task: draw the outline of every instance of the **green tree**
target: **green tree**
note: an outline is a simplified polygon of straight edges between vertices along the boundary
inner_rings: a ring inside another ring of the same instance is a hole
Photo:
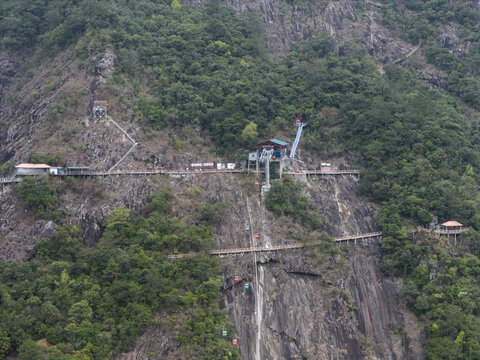
[[[257,126],[254,122],[250,121],[245,127],[242,131],[242,138],[247,145],[247,146],[251,146],[257,139],[258,137]]]
[[[21,360],[43,360],[44,358],[45,351],[46,349],[31,339],[26,339],[21,345],[18,350],[18,355]]]
[[[92,316],[92,312],[93,313],[91,308],[86,300],[82,300],[73,304],[71,307],[69,311],[69,317],[70,321],[72,321],[76,323],[79,323],[85,320],[91,320]]]
[[[25,177],[20,185],[18,186],[17,191],[18,195],[25,206],[35,211],[41,218],[48,218],[54,214],[58,206],[58,197],[52,193],[47,185],[37,184],[34,177]]]
[[[0,327],[0,357],[4,357],[7,354],[10,347],[10,339],[8,336],[8,335],[5,330]]]

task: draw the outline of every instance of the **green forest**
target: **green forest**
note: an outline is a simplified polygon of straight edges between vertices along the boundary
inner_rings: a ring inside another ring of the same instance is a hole
[[[192,251],[204,252],[212,247],[212,220],[204,209],[212,206],[199,207],[198,223],[187,223],[171,215],[173,195],[168,189],[161,189],[152,196],[142,211],[133,212],[123,207],[113,210],[107,219],[102,237],[96,247],[88,248],[83,245],[81,230],[73,225],[61,225],[52,238],[44,239],[36,245],[28,262],[11,264],[0,262],[0,357],[16,351],[21,360],[64,360],[111,359],[114,353],[131,351],[136,340],[145,330],[146,326],[169,325],[177,333],[176,340],[189,345],[190,351],[199,359],[238,359],[238,351],[230,344],[234,332],[218,302],[220,287],[218,259],[205,255],[189,259],[172,260],[167,257],[174,249],[180,253]],[[33,341],[44,337],[51,346],[47,348]],[[226,323],[230,338],[223,339],[219,336]],[[182,323],[176,323],[180,317],[184,319]],[[217,211],[226,207],[216,206]],[[216,211],[216,218],[223,215]]]
[[[477,78],[480,74],[480,13],[476,8],[475,1],[459,1],[435,0],[431,1],[413,0],[404,1],[388,0],[383,0],[382,11],[384,15],[383,24],[400,34],[405,40],[416,44],[420,39],[424,41],[422,49],[428,61],[446,72],[448,91],[457,96],[466,103],[480,110],[480,82]],[[453,50],[449,49],[451,45],[457,45]],[[454,44],[448,44],[449,40]],[[466,46],[468,51],[463,50]]]
[[[218,153],[243,160],[250,147],[260,139],[280,133],[294,136],[290,120],[301,111],[311,118],[301,143],[305,152],[324,159],[349,154],[362,169],[361,195],[382,205],[379,224],[384,235],[382,269],[386,274],[403,277],[402,297],[425,326],[427,337],[427,359],[480,359],[480,196],[478,190],[480,167],[480,131],[478,115],[466,118],[462,101],[480,111],[480,83],[474,78],[480,74],[480,15],[466,2],[430,1],[383,1],[384,23],[413,44],[423,38],[426,58],[448,73],[449,96],[420,82],[412,71],[393,64],[384,65],[384,76],[358,45],[336,47],[332,38],[324,33],[299,44],[282,59],[274,61],[266,54],[260,39],[257,18],[239,19],[231,9],[214,0],[195,10],[177,1],[147,1],[43,0],[7,0],[0,3],[0,47],[5,51],[31,51],[35,61],[44,62],[51,52],[74,51],[81,67],[88,64],[89,55],[110,48],[119,56],[120,64],[110,80],[113,86],[130,88],[133,97],[121,99],[134,109],[146,130],[167,128],[178,130],[199,124],[216,145]],[[169,217],[169,194],[163,190],[138,214],[122,209],[115,210],[106,222],[103,237],[95,248],[83,248],[79,229],[62,225],[54,238],[38,243],[29,262],[14,264],[1,263],[1,297],[0,354],[18,352],[23,359],[35,350],[39,359],[81,358],[103,359],[118,351],[129,350],[153,314],[167,308],[198,309],[180,341],[192,341],[206,359],[221,356],[234,359],[238,354],[218,338],[218,327],[226,317],[218,308],[218,265],[208,256],[173,263],[165,259],[167,244],[173,244],[180,251],[203,251],[212,246],[211,227],[207,220],[195,225],[178,222]],[[471,228],[462,238],[466,253],[454,257],[423,234],[413,241],[407,230],[430,223],[434,214],[441,222],[456,219]],[[311,214],[304,197],[288,195],[299,188],[287,181],[275,184],[267,202],[270,210],[278,215],[294,217],[291,206]],[[464,41],[471,41],[471,49],[465,57],[449,52],[437,39],[438,27],[446,21],[458,21]],[[46,187],[26,182],[25,196],[19,193],[26,206],[37,208],[40,217],[58,201]],[[32,340],[42,337],[53,345],[45,355]],[[311,215],[304,226],[319,228],[320,222]],[[132,296],[132,303],[122,302],[119,292]],[[437,278],[427,276],[433,268],[438,270]],[[33,190],[39,195],[28,198]]]

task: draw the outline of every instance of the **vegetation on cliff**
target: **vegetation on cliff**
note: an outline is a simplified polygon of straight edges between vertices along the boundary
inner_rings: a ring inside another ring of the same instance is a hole
[[[471,0],[463,1],[431,1],[411,0],[407,1],[383,0],[382,11],[384,15],[383,23],[400,34],[406,40],[416,44],[421,38],[424,42],[422,49],[428,61],[448,73],[448,90],[459,97],[468,104],[480,111],[480,82],[477,78],[480,74],[480,14],[477,3]]]
[[[179,252],[197,251],[202,252],[212,247],[210,218],[199,213],[199,224],[188,224],[171,215],[172,193],[164,189],[153,195],[144,209],[139,214],[122,207],[114,210],[106,220],[103,236],[94,248],[84,248],[80,229],[70,225],[60,226],[52,238],[42,240],[35,246],[30,262],[11,264],[0,262],[0,303],[0,357],[16,351],[21,359],[112,359],[112,354],[130,350],[147,325],[153,326],[157,323],[167,324],[176,332],[179,345],[184,344],[187,357],[195,352],[195,358],[212,359],[236,359],[239,355],[227,340],[221,339],[220,335],[227,317],[219,308],[219,269],[217,259],[204,255],[190,259],[173,261],[165,256],[175,249]],[[33,341],[44,337],[50,346],[48,348]],[[167,318],[157,319],[155,313],[161,313]],[[234,333],[228,324],[229,334]],[[216,217],[223,216],[218,211]]]
[[[231,10],[212,0],[203,8],[193,10],[177,1],[47,1],[43,7],[33,0],[2,2],[0,19],[1,47],[20,51],[39,41],[35,58],[40,61],[50,50],[59,51],[71,45],[81,68],[90,55],[113,47],[121,62],[109,82],[119,88],[128,87],[130,96],[118,93],[125,105],[136,109],[146,129],[201,127],[210,134],[220,153],[241,154],[261,137],[293,131],[287,121],[300,111],[311,117],[301,145],[315,157],[326,158],[350,153],[366,170],[362,177],[361,191],[365,196],[383,205],[379,223],[384,235],[383,271],[405,278],[403,298],[425,323],[428,335],[427,358],[480,359],[479,318],[480,195],[477,190],[480,167],[479,118],[465,119],[456,100],[421,84],[409,70],[386,64],[384,77],[358,47],[337,47],[325,33],[291,51],[284,59],[274,62],[263,52],[255,27],[239,20]],[[168,193],[160,193],[140,215],[119,208],[110,216],[100,243],[94,249],[83,249],[77,229],[65,226],[51,240],[43,240],[36,248],[29,264],[2,264],[0,351],[18,351],[23,355],[38,347],[29,339],[44,337],[55,346],[48,351],[73,354],[77,351],[93,358],[106,358],[114,351],[129,349],[153,313],[171,306],[178,309],[203,308],[184,330],[206,357],[229,351],[217,336],[218,325],[224,318],[215,305],[218,291],[216,263],[207,257],[174,263],[164,260],[165,248],[175,245],[180,252],[206,250],[210,245],[210,225],[204,224],[224,207],[199,207],[204,223],[188,226],[168,218]],[[462,2],[407,2],[405,6],[416,14],[410,17],[392,0],[384,5],[385,23],[404,33],[407,40],[424,39],[427,59],[449,72],[448,88],[468,104],[479,109],[480,87],[477,80],[479,59],[478,15]],[[464,239],[464,255],[455,258],[427,239],[417,243],[409,238],[407,228],[428,224],[434,214],[441,220],[457,219],[473,229]],[[290,206],[309,214],[305,199],[288,192],[299,190],[288,179],[282,184],[274,184],[268,199],[269,208],[280,215],[299,216]],[[455,55],[439,44],[436,35],[440,23],[453,20],[462,25],[464,40],[471,39],[471,48],[465,57]],[[56,202],[47,189],[25,182],[24,203],[45,212]],[[31,191],[39,191],[40,198],[31,198]]]

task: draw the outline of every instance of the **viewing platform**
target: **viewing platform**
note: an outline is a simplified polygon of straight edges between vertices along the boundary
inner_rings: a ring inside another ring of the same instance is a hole
[[[447,221],[438,226],[434,231],[436,234],[449,236],[452,235],[456,236],[468,230],[469,229],[462,226],[464,225],[456,221]]]
[[[444,229],[436,229],[435,228],[434,233],[442,235],[458,235],[469,230],[468,228],[463,228],[459,229],[452,230]]]

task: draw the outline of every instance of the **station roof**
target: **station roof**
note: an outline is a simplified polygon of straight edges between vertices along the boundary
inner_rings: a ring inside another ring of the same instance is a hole
[[[288,143],[277,139],[270,139],[259,143],[257,146],[257,147],[262,146],[275,146],[275,145],[279,146],[284,147],[288,145]]]
[[[462,226],[464,225],[456,221],[448,221],[443,223],[440,225],[447,227],[457,227]]]
[[[274,138],[275,139],[272,139],[268,140],[279,145],[284,146],[288,145],[288,143]]]
[[[87,170],[91,167],[87,166],[70,166],[72,167],[67,167],[68,170]]]
[[[37,164],[25,163],[21,163],[23,164],[16,165],[15,168],[35,169],[48,169],[52,167],[46,164]]]

